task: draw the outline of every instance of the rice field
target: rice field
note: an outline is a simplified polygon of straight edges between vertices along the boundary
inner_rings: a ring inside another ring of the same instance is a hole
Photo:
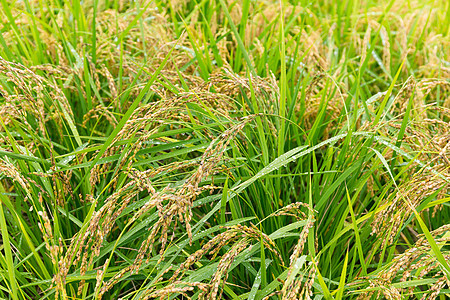
[[[434,0],[278,0],[94,0],[74,1],[52,0],[0,0],[0,299],[146,299],[241,299],[260,300],[289,299],[447,299],[450,294],[450,2]]]

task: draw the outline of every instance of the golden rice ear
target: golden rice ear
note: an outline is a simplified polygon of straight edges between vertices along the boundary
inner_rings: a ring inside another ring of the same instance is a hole
[[[11,163],[6,160],[4,160],[0,158],[0,174],[12,179],[13,181],[18,183],[24,190],[29,191],[31,188],[30,184],[30,180],[24,177],[18,169]]]
[[[138,210],[127,224],[131,224],[155,206],[160,217],[152,227],[148,236],[139,249],[133,264],[127,268],[123,269],[118,276],[115,276],[103,285],[100,290],[102,295],[127,273],[136,273],[147,258],[149,249],[153,249],[156,241],[160,241],[160,257],[158,264],[163,260],[170,233],[172,239],[178,222],[185,224],[189,238],[192,238],[190,223],[191,217],[191,210],[193,202],[198,195],[206,190],[211,190],[216,188],[210,185],[200,186],[203,179],[216,172],[217,166],[222,160],[225,151],[228,145],[255,116],[250,116],[232,127],[213,140],[203,154],[198,164],[189,164],[198,167],[188,178],[183,185],[176,189],[167,187],[158,193],[152,185],[150,177],[162,171],[175,171],[188,165],[174,163],[163,167],[159,170],[139,171],[129,168],[128,173],[129,182],[105,200],[105,204],[95,213],[84,236],[72,243],[70,248],[79,249],[76,253],[75,264],[81,259],[81,273],[84,274],[93,261],[93,257],[98,255],[104,238],[108,235],[119,215],[136,195],[143,190],[147,190],[151,196],[148,202]],[[210,251],[212,247],[217,246],[215,242],[222,243],[233,238],[239,233],[235,232],[229,236],[225,235],[204,246],[192,259],[194,263],[197,257],[203,256],[205,251]],[[179,273],[183,274],[185,267],[181,266],[179,270],[172,277],[172,282],[176,279]],[[74,257],[74,253],[65,257],[68,264]],[[129,124],[141,119],[136,117],[131,120]],[[185,263],[190,267],[190,259]],[[83,249],[90,250],[83,253]],[[220,245],[219,249],[224,246]]]
[[[51,72],[48,78],[38,75],[30,69],[21,64],[7,61],[0,56],[0,73],[6,77],[4,81],[14,90],[14,93],[10,93],[2,86],[0,90],[1,94],[6,100],[6,106],[1,105],[0,110],[0,116],[7,123],[14,119],[27,126],[29,130],[34,131],[39,130],[43,137],[47,135],[46,129],[49,122],[52,121],[57,125],[57,129],[62,136],[62,120],[69,122],[73,122],[73,113],[66,96],[62,90],[57,84]],[[26,114],[31,114],[37,122],[37,128],[33,128],[33,126],[27,122]],[[42,67],[41,69],[46,70],[50,68]]]
[[[449,138],[450,128],[448,121],[450,114],[448,109],[431,104],[424,106],[419,104],[417,112],[406,128],[400,151],[408,152],[411,148],[417,154],[416,159],[408,169],[409,180],[399,185],[398,191],[387,196],[384,202],[389,204],[375,215],[372,225],[372,234],[378,236],[383,239],[382,247],[391,243],[394,237],[398,235],[401,225],[412,213],[412,207],[416,208],[426,198],[436,193],[437,200],[445,198],[450,184],[450,142]],[[448,84],[440,81],[422,81],[418,83],[412,80],[408,80],[394,100],[399,101],[403,94],[412,95],[410,91],[419,90],[415,97],[425,97],[421,92],[426,90],[428,94],[433,87],[440,86],[445,89]],[[401,121],[392,120],[380,129],[389,136],[389,128],[401,129]],[[441,118],[429,118],[426,116],[440,112]],[[433,215],[443,206],[437,204],[433,209]],[[385,156],[389,160],[392,156],[394,151],[388,151]],[[414,102],[424,102],[422,98]]]
[[[187,294],[187,292],[193,291],[197,289],[203,293],[207,292],[212,287],[208,284],[197,282],[176,282],[169,284],[164,287],[160,289],[156,290],[156,288],[151,288],[145,291],[145,292],[141,298],[142,300],[155,299],[153,298],[166,299],[174,294],[180,294],[189,299],[191,298]],[[203,299],[200,297],[199,295],[199,299]]]
[[[380,272],[375,276],[364,277],[360,279],[368,282],[370,287],[379,289],[376,293],[379,297],[383,296],[389,299],[402,299],[399,295],[412,295],[415,287],[403,288],[397,288],[392,284],[397,281],[406,282],[413,279],[418,280],[425,278],[433,272],[433,278],[437,279],[422,297],[421,299],[436,299],[440,292],[446,285],[448,286],[450,281],[447,272],[442,271],[440,267],[440,263],[433,254],[431,246],[426,238],[423,235],[415,244],[404,252],[395,257],[392,262],[388,264],[388,267]],[[447,233],[450,228],[450,225],[446,224],[431,232],[436,243],[443,245],[450,243],[450,237]],[[364,292],[359,295],[358,299],[366,299],[375,292]],[[445,259],[450,258],[450,251],[442,251]]]

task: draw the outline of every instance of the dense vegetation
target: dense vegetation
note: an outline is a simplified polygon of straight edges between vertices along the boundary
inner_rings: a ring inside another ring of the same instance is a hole
[[[0,53],[0,299],[419,299],[445,299],[449,293],[450,265],[450,2],[417,0],[267,1],[92,0],[88,1],[36,0],[1,0]]]

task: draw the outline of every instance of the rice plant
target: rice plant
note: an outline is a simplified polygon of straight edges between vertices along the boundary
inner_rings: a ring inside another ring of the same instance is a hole
[[[28,0],[1,0],[0,23],[0,299],[269,299],[447,299],[450,290],[450,2],[433,0],[255,1],[100,0],[84,1]]]

